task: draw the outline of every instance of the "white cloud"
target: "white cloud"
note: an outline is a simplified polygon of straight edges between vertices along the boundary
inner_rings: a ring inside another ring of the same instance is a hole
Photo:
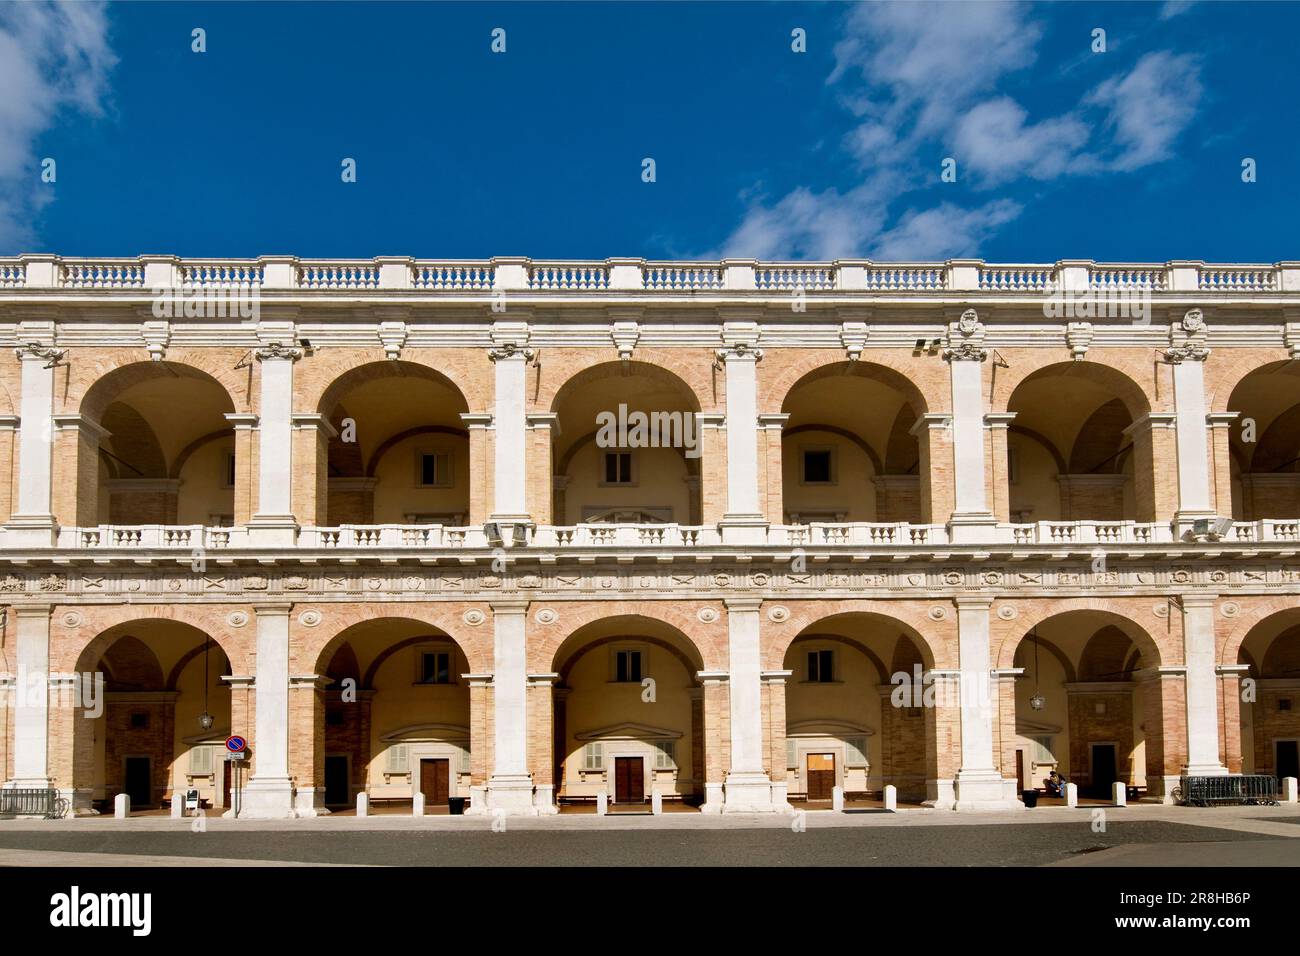
[[[39,182],[39,158],[35,153],[37,139],[55,124],[61,111],[70,108],[91,115],[101,115],[107,92],[107,76],[116,61],[109,44],[104,4],[88,3],[17,3],[0,6],[0,116],[0,245],[13,249],[33,240],[32,217],[51,197],[53,186]]]
[[[946,202],[933,208],[905,213],[896,226],[879,236],[871,248],[871,257],[884,261],[928,260],[975,256],[982,244],[1002,226],[1014,220],[1023,210],[1019,203],[1006,199],[993,201],[974,209],[964,209]]]
[[[958,123],[953,137],[954,153],[965,166],[989,183],[997,183],[1023,176],[1039,180],[1051,180],[1068,171],[1076,171],[1085,161],[1078,156],[1087,146],[1090,134],[1089,126],[1074,116],[1068,115],[1026,125],[1027,112],[1010,97],[1002,97],[979,104],[964,115]]]
[[[715,255],[767,259],[802,258],[826,260],[856,255],[884,225],[885,205],[868,184],[843,194],[832,188],[817,194],[804,187],[798,187],[770,206],[760,200],[752,203],[742,221]]]
[[[1159,12],[1159,20],[1167,20],[1177,16],[1185,12],[1195,5],[1196,0],[1166,0]]]
[[[1147,54],[1124,76],[1110,79],[1099,85],[1084,101],[1105,108],[1109,114],[1105,125],[1111,131],[1119,152],[1108,164],[1113,170],[1130,171],[1169,158],[1174,141],[1190,123],[1197,110],[1202,92],[1198,64],[1192,55],[1162,51]]]

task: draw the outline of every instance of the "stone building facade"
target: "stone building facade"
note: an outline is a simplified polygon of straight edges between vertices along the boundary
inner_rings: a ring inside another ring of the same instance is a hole
[[[0,333],[15,358],[0,367],[0,691],[0,766],[6,787],[56,789],[81,813],[125,791],[136,805],[160,805],[182,788],[250,816],[314,815],[370,801],[468,797],[472,812],[543,813],[605,793],[618,804],[674,799],[707,812],[774,810],[842,790],[958,808],[1012,807],[1053,768],[1087,789],[1122,781],[1167,801],[1181,773],[1296,772],[1300,674],[1300,265],[1098,264],[652,262],[424,261],[77,259],[32,255],[0,261]],[[248,739],[251,758],[234,770],[221,751],[231,733]]]

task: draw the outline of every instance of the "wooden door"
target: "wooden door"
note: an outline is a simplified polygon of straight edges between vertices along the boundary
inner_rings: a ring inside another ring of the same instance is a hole
[[[634,803],[644,803],[643,759],[639,757],[615,757],[615,804]]]
[[[1027,789],[1024,771],[1024,750],[1017,749],[1015,752],[1016,772],[1017,785],[1019,789]]]
[[[124,770],[125,780],[124,791],[129,797],[132,809],[154,806],[151,776],[151,761],[149,757],[126,757]]]
[[[222,771],[221,802],[220,806],[227,808],[231,807],[231,793],[232,761],[222,759],[222,763],[223,767]]]
[[[807,795],[809,800],[830,800],[835,783],[835,759],[834,754],[808,754],[807,759]]]
[[[440,758],[436,759],[421,759],[420,764],[420,789],[425,798],[426,808],[438,805],[446,805],[450,792],[449,759]]]

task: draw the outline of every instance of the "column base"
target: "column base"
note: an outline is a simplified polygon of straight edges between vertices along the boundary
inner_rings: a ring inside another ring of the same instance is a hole
[[[13,514],[4,526],[5,533],[4,540],[5,546],[9,548],[20,547],[52,547],[57,546],[58,526],[52,514]]]
[[[323,788],[304,788],[296,791],[294,802],[295,815],[299,817],[310,817],[330,815],[332,811],[325,807],[324,800],[325,792]]]
[[[954,780],[945,778],[927,780],[927,796],[921,805],[937,809],[951,810],[955,808],[956,798]]]
[[[1023,804],[1016,796],[1014,780],[1004,780],[996,770],[959,772],[953,784],[955,798],[954,809],[960,811],[1009,810],[1025,809]]]
[[[508,816],[540,816],[539,809],[534,802],[534,788],[530,775],[525,775],[493,776],[483,790],[484,796],[481,809],[477,809],[471,806],[470,812],[476,815],[484,814],[497,815],[501,812]]]
[[[249,546],[256,548],[292,548],[296,546],[299,526],[294,515],[271,515],[259,514],[252,517],[246,525]]]
[[[700,808],[700,813],[715,814],[723,813],[723,784],[711,783],[706,783],[704,788],[705,792],[705,799]]]
[[[722,813],[758,813],[774,812],[777,808],[773,802],[772,784],[766,773],[759,771],[729,773],[723,786],[724,798]]]
[[[1226,767],[1218,764],[1202,764],[1200,765],[1187,765],[1182,768],[1182,776],[1226,776],[1229,772]]]
[[[555,815],[559,812],[555,802],[554,793],[555,789],[553,785],[538,785],[534,791],[533,805],[539,815]]]
[[[718,525],[723,544],[728,545],[766,545],[768,524],[766,517],[760,514],[725,514]]]
[[[994,539],[998,519],[990,512],[954,512],[947,524],[950,543],[965,543],[988,542]]]
[[[1179,776],[1163,775],[1147,778],[1147,794],[1138,802],[1166,805],[1173,805],[1175,801],[1173,796],[1174,790],[1180,786],[1180,780]]]
[[[238,819],[291,819],[299,816],[295,806],[295,793],[291,781],[287,778],[253,779],[238,794]],[[224,813],[222,817],[235,817],[235,812],[233,806]],[[232,803],[236,798],[232,793]]]

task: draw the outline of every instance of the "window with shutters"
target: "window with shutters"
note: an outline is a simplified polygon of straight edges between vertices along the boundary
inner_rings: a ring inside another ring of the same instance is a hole
[[[453,486],[452,473],[452,455],[448,452],[429,450],[422,450],[416,453],[416,484],[420,487],[449,487]]]
[[[659,770],[671,770],[676,768],[675,757],[675,741],[671,740],[655,741],[654,769]]]
[[[189,769],[192,774],[204,774],[211,773],[213,768],[213,753],[215,748],[208,746],[195,746],[190,751]]]
[[[643,679],[644,674],[643,661],[643,652],[638,649],[629,649],[625,648],[613,650],[613,681],[618,682],[640,683]]]
[[[446,651],[420,651],[418,659],[419,667],[417,679],[417,683],[428,684],[452,684],[451,673],[451,654]]]
[[[592,742],[585,745],[584,750],[584,769],[593,771],[603,769],[603,748],[601,742]]]
[[[409,767],[409,744],[393,744],[388,749],[388,764],[387,768],[389,772],[400,773],[408,771]]]
[[[629,452],[606,452],[603,457],[604,465],[602,485],[634,485],[633,466],[633,455]]]
[[[846,767],[865,767],[868,763],[866,754],[867,746],[866,738],[862,736],[845,737]]]

